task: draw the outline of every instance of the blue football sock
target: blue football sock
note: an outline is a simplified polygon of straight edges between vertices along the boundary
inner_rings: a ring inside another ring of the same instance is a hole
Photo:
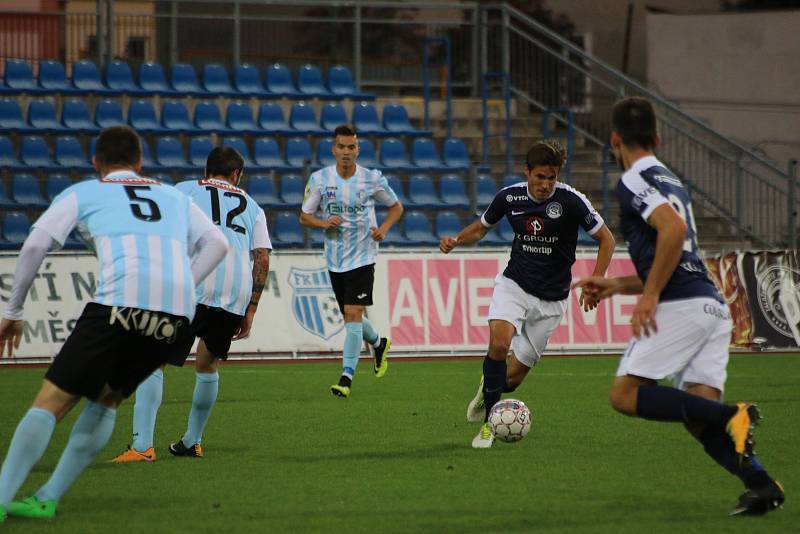
[[[698,439],[702,443],[707,454],[713,458],[717,463],[741,480],[747,488],[756,488],[764,486],[772,480],[754,454],[744,461],[740,461],[740,456],[736,453],[734,444],[730,437],[722,426],[707,425]]]
[[[380,341],[380,336],[373,324],[368,318],[364,317],[362,319],[363,335],[363,339],[370,343],[373,347],[377,347]]]
[[[182,439],[183,443],[187,448],[201,442],[205,427],[217,398],[219,383],[219,375],[217,371],[213,373],[196,373],[196,382],[192,402],[192,406],[189,417],[187,430]]]
[[[116,410],[88,401],[86,407],[74,424],[68,442],[50,479],[34,494],[39,501],[54,500],[58,501],[74,482],[78,476],[91,462],[95,455],[105,447],[114,429]]]
[[[153,446],[153,437],[158,409],[162,401],[163,389],[163,373],[161,369],[157,369],[139,385],[136,391],[136,396],[134,408],[133,429],[132,448],[139,452],[144,452]]]
[[[345,324],[346,334],[343,350],[343,374],[353,377],[357,366],[363,339],[363,329],[362,322],[349,322]]]
[[[639,417],[652,420],[676,422],[700,422],[713,425],[725,425],[730,418],[736,413],[737,408],[703,398],[672,387],[656,385],[643,385],[638,387],[636,412]]]
[[[0,471],[0,505],[7,506],[11,502],[32,468],[40,458],[46,449],[56,423],[55,416],[49,411],[35,407],[29,409],[18,425],[11,441],[7,455]]]
[[[488,421],[489,413],[491,409],[500,399],[506,384],[506,360],[493,360],[487,355],[484,360],[483,365],[483,371],[484,379],[483,388],[485,408],[485,421]]]

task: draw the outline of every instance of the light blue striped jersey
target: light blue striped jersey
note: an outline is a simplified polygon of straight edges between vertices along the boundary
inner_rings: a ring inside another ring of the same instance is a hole
[[[225,258],[197,288],[197,301],[211,307],[221,308],[237,315],[245,315],[247,307],[251,299],[253,282],[251,250],[259,248],[272,249],[270,241],[264,212],[252,198],[243,190],[225,181],[216,179],[205,179],[197,181],[186,181],[176,184],[177,189],[188,195],[224,234],[230,246]]]
[[[367,169],[357,165],[355,174],[347,179],[340,178],[334,164],[311,174],[306,188],[302,211],[313,215],[320,208],[324,219],[338,214],[343,220],[340,226],[325,231],[324,247],[328,269],[334,272],[344,272],[375,263],[379,244],[371,238],[371,229],[377,227],[375,212],[375,199],[387,206],[392,206],[399,200],[380,171]]]
[[[98,279],[92,301],[108,306],[131,307],[164,312],[193,319],[195,309],[195,289],[188,253],[204,233],[215,230],[210,221],[190,199],[173,187],[151,179],[140,177],[131,171],[118,171],[97,180],[84,181],[69,187],[56,197],[51,205],[33,225],[47,232],[62,245],[74,227],[94,246],[99,263]]]

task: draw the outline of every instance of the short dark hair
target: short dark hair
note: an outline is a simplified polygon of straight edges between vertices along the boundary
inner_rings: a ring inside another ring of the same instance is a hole
[[[624,145],[631,147],[637,147],[648,150],[655,148],[657,135],[655,111],[651,103],[646,99],[639,97],[628,97],[615,104],[612,113],[612,128],[621,138]]]
[[[102,130],[97,139],[95,151],[95,158],[99,167],[104,168],[119,166],[132,168],[142,160],[142,151],[140,139],[136,132],[128,126],[114,126]]]
[[[206,169],[206,177],[219,176],[229,177],[234,171],[241,171],[244,167],[244,160],[238,151],[231,147],[227,146],[219,146],[212,149],[207,158]]]
[[[348,125],[339,125],[334,131],[334,137],[339,136],[357,136],[356,130],[354,126]]]
[[[529,170],[539,166],[554,166],[560,169],[564,165],[567,156],[566,151],[561,144],[554,140],[549,139],[537,142],[530,148],[526,155],[526,165]]]

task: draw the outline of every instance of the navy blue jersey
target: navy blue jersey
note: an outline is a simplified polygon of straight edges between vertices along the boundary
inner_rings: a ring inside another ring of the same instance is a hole
[[[481,218],[483,225],[489,227],[496,225],[505,215],[515,233],[509,262],[503,274],[517,283],[524,291],[543,300],[556,301],[565,299],[568,295],[571,282],[571,267],[574,262],[579,225],[591,235],[595,234],[604,224],[602,217],[596,212],[587,198],[581,193],[567,185],[558,182],[551,197],[539,203],[529,194],[526,181],[503,188],[499,191]]]
[[[703,297],[710,297],[722,300],[698,254],[696,225],[688,192],[678,178],[653,156],[647,156],[636,161],[632,167],[624,173],[617,186],[617,193],[620,205],[621,230],[628,244],[629,253],[640,279],[644,282],[649,274],[655,254],[657,233],[646,221],[655,209],[662,204],[670,204],[686,223],[688,229],[680,262],[659,296],[661,301]]]

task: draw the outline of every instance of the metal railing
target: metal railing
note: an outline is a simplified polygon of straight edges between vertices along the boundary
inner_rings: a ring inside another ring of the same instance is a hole
[[[545,139],[558,136],[550,131],[550,119],[552,115],[559,114],[564,117],[566,125],[566,131],[564,135],[566,143],[567,159],[564,168],[564,174],[566,183],[570,183],[572,174],[571,171],[575,148],[574,115],[572,110],[568,107],[546,108],[542,115],[542,132]],[[607,202],[606,198],[603,202]]]
[[[502,137],[505,142],[505,171],[508,175],[513,169],[513,157],[511,111],[510,84],[510,75],[506,72],[488,72],[483,74],[482,79],[481,92],[482,114],[482,136],[483,140],[482,159],[482,164],[485,168],[489,166],[489,139],[493,137]],[[502,94],[504,114],[504,127],[502,133],[490,133],[489,122],[488,102],[489,96],[489,82],[494,79],[499,79],[502,83]]]
[[[444,93],[446,116],[446,129],[448,138],[452,137],[453,118],[452,111],[452,51],[451,42],[448,37],[429,37],[424,39],[423,44],[422,76],[424,108],[424,130],[430,130],[430,119],[429,106],[431,98],[430,93],[430,46],[436,44],[442,45],[445,50],[443,66],[444,72],[443,72],[445,88]]]

